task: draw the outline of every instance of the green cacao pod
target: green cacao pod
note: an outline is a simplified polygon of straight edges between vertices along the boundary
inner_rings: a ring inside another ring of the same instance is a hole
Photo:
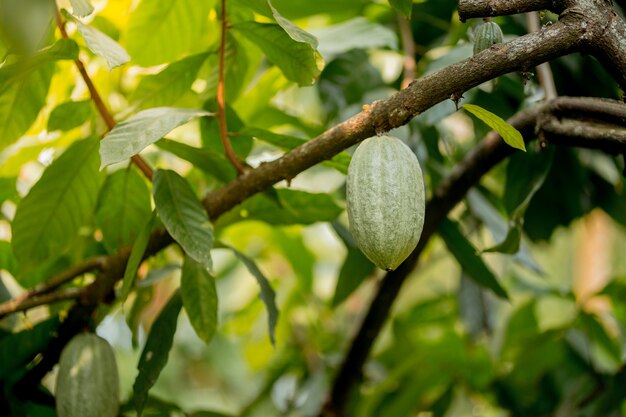
[[[473,54],[475,55],[484,50],[490,48],[493,44],[503,43],[503,33],[498,24],[492,21],[490,21],[479,25],[475,28],[474,35],[474,43]]]
[[[395,269],[404,261],[417,245],[423,228],[425,209],[425,192],[421,168],[413,151],[398,138],[387,136],[377,136],[365,140],[357,147],[349,166],[347,180],[347,205],[350,229],[360,249],[372,262],[382,269],[389,271]]]
[[[94,334],[78,334],[66,345],[61,354],[56,385],[56,409],[59,417],[118,417],[119,405],[119,383],[118,370],[113,350],[107,341]]]

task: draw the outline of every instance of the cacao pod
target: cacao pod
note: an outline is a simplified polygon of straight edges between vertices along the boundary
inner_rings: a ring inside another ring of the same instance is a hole
[[[418,161],[412,150],[398,138],[387,136],[376,136],[365,140],[357,147],[349,166],[347,178],[347,205],[350,229],[360,249],[375,265],[387,271],[394,270],[404,261],[417,245],[423,228],[425,211],[425,192],[421,169]]]
[[[474,43],[473,54],[475,55],[495,44],[503,42],[503,34],[498,24],[492,21],[490,21],[479,25],[475,28],[474,35]]]
[[[113,350],[107,341],[94,334],[78,334],[66,345],[61,354],[56,385],[56,409],[59,417],[118,417],[119,403],[119,383],[118,370]]]

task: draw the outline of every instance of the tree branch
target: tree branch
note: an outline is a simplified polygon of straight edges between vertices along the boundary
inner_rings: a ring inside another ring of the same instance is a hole
[[[544,62],[536,67],[537,77],[544,92],[545,99],[552,100],[558,96],[554,79],[550,66],[548,62]],[[541,30],[541,27],[537,11],[527,13],[526,17],[528,29],[529,32],[537,32]]]
[[[316,138],[294,149],[279,159],[247,172],[223,187],[209,194],[203,201],[204,206],[213,220],[251,196],[284,179],[288,180],[310,167],[377,133],[382,133],[405,124],[417,115],[438,103],[452,97],[460,97],[463,92],[484,82],[509,72],[524,71],[541,63],[579,50],[580,16],[570,15],[538,33],[529,34],[504,44],[495,45],[475,56],[440,70],[413,82],[409,87],[384,100],[376,101],[364,111],[325,132]],[[67,319],[60,325],[58,334],[45,350],[42,360],[25,374],[20,390],[24,394],[46,374],[58,360],[61,349],[89,321],[89,317],[96,307],[111,291],[114,285],[123,275],[131,248],[125,248],[117,254],[108,257],[107,267],[84,291],[79,302],[69,311]],[[151,256],[172,242],[172,238],[162,229],[152,235],[145,257]],[[496,148],[487,159],[484,165],[489,166],[489,158],[502,159],[510,150],[494,140],[489,145]],[[437,216],[435,207],[446,202],[452,194],[436,195],[427,210]],[[456,187],[470,187],[472,182],[463,177],[452,182],[449,192],[454,194]],[[426,224],[424,232],[432,234],[436,227]],[[472,152],[474,158],[483,158],[480,153]],[[464,171],[455,170],[452,174]]]
[[[41,294],[36,294],[23,298],[19,297],[1,305],[0,306],[0,318],[8,314],[24,311],[40,306],[66,300],[76,299],[80,297],[83,288],[65,288],[54,292]]]
[[[0,304],[0,319],[9,314],[19,311],[23,311],[42,304],[31,300],[45,300],[41,296],[48,293],[63,284],[85,273],[95,270],[102,271],[108,258],[104,256],[98,256],[84,260],[79,264],[64,271],[54,276],[45,282],[40,284],[21,294],[15,298]]]
[[[290,180],[302,171],[324,160],[328,159],[347,148],[378,133],[382,133],[405,124],[414,117],[438,103],[454,96],[461,96],[463,92],[484,82],[509,72],[524,71],[541,63],[577,50],[578,44],[577,29],[565,22],[558,22],[537,33],[529,34],[504,44],[495,45],[477,55],[416,80],[407,88],[384,100],[376,101],[365,110],[288,153],[274,162],[263,164],[254,170],[247,172],[223,187],[209,194],[202,202],[213,219],[253,195],[281,180]]]
[[[544,10],[550,10],[556,13],[560,13],[562,9],[561,1],[555,0],[460,0],[458,8],[459,17],[462,22],[471,18],[478,18],[499,16],[516,14]]]
[[[374,342],[381,330],[390,312],[393,303],[407,277],[415,267],[424,248],[450,210],[462,199],[470,188],[479,182],[480,178],[511,153],[513,149],[507,146],[495,132],[491,132],[480,144],[461,161],[438,187],[426,207],[426,218],[423,231],[417,247],[398,269],[385,275],[371,303],[368,311],[348,351],[336,377],[329,397],[321,413],[322,417],[339,417],[344,415],[344,409],[354,388],[361,378],[361,370],[370,352]],[[520,112],[508,121],[521,132],[527,142],[536,137],[536,123],[555,118],[546,116],[554,108],[559,108],[559,98],[555,101]],[[556,139],[556,143],[573,146],[593,147],[608,140],[603,133],[599,136],[577,137],[575,142],[571,143],[554,135],[547,135],[546,139]],[[614,139],[611,145],[623,152],[626,148],[626,142]],[[626,105],[614,101],[610,103],[620,106],[626,112]],[[573,98],[563,98],[564,103],[570,103]],[[581,104],[587,99],[579,98],[577,102]],[[626,129],[621,129],[621,135],[626,135]],[[597,100],[589,99],[597,106]],[[586,131],[592,135],[598,132]]]
[[[77,68],[90,93],[91,98],[104,121],[109,131],[115,127],[116,123],[112,115],[105,104],[100,95],[86,69],[83,63],[80,59],[73,60]],[[152,181],[153,171],[151,167],[143,159],[140,155],[134,155],[131,159],[132,161],[150,181]],[[63,38],[69,38],[68,34],[65,28],[65,23],[60,14],[55,0],[54,9],[55,21]]]

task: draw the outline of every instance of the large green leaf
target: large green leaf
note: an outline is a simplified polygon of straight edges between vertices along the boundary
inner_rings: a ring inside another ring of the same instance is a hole
[[[162,370],[167,363],[170,350],[173,344],[174,335],[176,331],[178,316],[182,307],[182,301],[180,291],[176,291],[172,296],[157,318],[152,326],[138,364],[138,370],[139,372],[133,385],[133,392],[134,394],[133,401],[138,414],[140,417],[148,396],[148,392],[157,380]]]
[[[330,195],[323,193],[310,193],[298,190],[284,189],[277,189],[278,200],[281,206],[276,201],[265,194],[259,194],[252,197],[219,218],[216,224],[220,227],[242,220],[259,220],[276,225],[303,224],[311,224],[317,222],[325,222],[334,220],[343,210]]]
[[[115,126],[103,139],[100,146],[101,168],[127,159],[138,153],[146,147],[160,139],[175,128],[196,118],[210,115],[212,114],[203,110],[161,107],[142,111]]]
[[[215,2],[214,0],[142,0],[130,16],[128,28],[125,36],[127,48],[132,57],[134,63],[144,66],[151,66],[175,60],[183,54],[191,51],[202,37],[204,29],[208,21],[208,16]]]
[[[363,17],[359,17],[331,26],[319,28],[311,31],[319,40],[319,50],[325,58],[349,51],[353,49],[364,49],[389,48],[393,50],[398,50],[398,42],[397,35],[390,29],[380,24],[372,22]]]
[[[10,83],[14,82],[16,78],[23,77],[31,71],[41,68],[43,64],[55,61],[76,59],[78,56],[79,48],[75,41],[68,39],[60,39],[53,44],[38,51],[33,56],[21,57],[15,62],[3,65],[0,69],[0,90],[2,90]]]
[[[498,133],[508,145],[517,149],[524,151],[526,151],[523,137],[519,131],[498,116],[479,106],[471,104],[464,104],[463,108],[477,117]]]
[[[275,24],[254,22],[241,22],[232,27],[260,48],[271,62],[280,68],[286,78],[304,86],[313,84],[321,72],[323,61],[320,54],[311,43],[296,40],[279,25]]]
[[[88,48],[95,54],[105,59],[110,70],[124,64],[130,61],[130,57],[125,49],[107,35],[99,30],[83,23],[63,9],[65,17],[75,23]]]
[[[18,140],[30,127],[36,119],[41,109],[45,103],[55,64],[47,63],[37,69],[29,72],[20,77],[12,78],[11,82],[0,84],[0,151]]]
[[[438,230],[448,249],[458,261],[464,272],[478,284],[491,290],[500,297],[505,298],[509,297],[494,275],[481,258],[477,255],[476,250],[468,240],[463,235],[458,225],[454,222],[447,219],[443,221]]]
[[[98,194],[103,177],[98,170],[98,138],[93,137],[76,142],[48,167],[40,179],[32,188],[18,206],[12,226],[13,237],[12,242],[15,255],[23,267],[29,268],[37,265],[56,255],[60,255],[74,240],[80,227],[86,224],[96,205]]]
[[[362,282],[376,270],[375,266],[359,249],[347,228],[340,223],[335,221],[332,225],[346,247],[348,253],[340,270],[332,302],[332,306],[336,307],[344,301],[359,287]]]
[[[208,53],[193,55],[172,63],[157,74],[149,75],[142,78],[130,99],[131,103],[139,108],[146,108],[164,106],[172,106],[190,89],[197,75],[200,68],[208,56]]]
[[[47,0],[3,0],[0,3],[0,37],[4,43],[12,53],[27,55],[32,53],[39,48],[49,39],[46,35],[50,31],[53,21],[54,3]]]
[[[92,114],[92,107],[91,100],[83,100],[81,101],[70,101],[62,103],[56,107],[51,113],[48,120],[48,131],[60,130],[65,131],[81,126]]]
[[[204,342],[208,344],[215,334],[218,320],[218,299],[214,277],[209,273],[205,267],[187,256],[183,265],[181,279],[181,293],[184,307],[189,317],[191,323],[196,333]]]
[[[157,216],[154,212],[144,224],[139,234],[133,244],[125,270],[122,285],[121,293],[119,298],[123,302],[126,300],[135,282],[138,269],[144,256],[145,251],[148,245],[151,233],[157,223]]]
[[[212,264],[210,252],[213,246],[213,228],[206,212],[188,182],[176,172],[169,170],[156,170],[153,180],[153,194],[157,211],[163,223],[168,231],[189,256],[207,268],[212,268]]]
[[[275,302],[275,293],[270,284],[269,281],[261,271],[253,260],[237,250],[231,247],[226,248],[231,249],[257,281],[260,288],[260,297],[266,307],[268,314],[268,321],[269,335],[271,343],[275,346],[275,328],[278,320],[279,312]]]
[[[413,0],[389,0],[390,5],[405,17],[410,20],[411,16],[412,8],[413,4]]]
[[[18,262],[13,253],[10,241],[0,240],[0,270],[4,270],[8,272],[12,275],[17,277],[18,267]]]
[[[150,192],[143,178],[132,165],[126,169],[118,170],[107,178],[100,193],[96,216],[96,224],[101,230],[103,237],[102,242],[110,253],[133,242],[140,232],[145,221],[149,216],[151,212]]]
[[[293,149],[307,142],[307,140],[287,135],[279,134],[263,129],[251,127],[245,127],[240,133],[254,137],[280,148],[287,150]],[[346,175],[350,163],[351,157],[348,153],[344,151],[336,155],[330,160],[322,162],[323,164],[332,168]]]
[[[197,168],[209,175],[225,183],[230,181],[237,177],[237,173],[233,166],[222,153],[218,153],[208,149],[196,148],[182,143],[167,139],[163,139],[156,142],[156,146],[177,156],[191,163]]]
[[[0,342],[0,381],[5,380],[15,372],[29,363],[43,350],[48,346],[48,344],[55,334],[59,323],[58,317],[57,316],[37,324],[34,328],[16,333],[3,338]]]

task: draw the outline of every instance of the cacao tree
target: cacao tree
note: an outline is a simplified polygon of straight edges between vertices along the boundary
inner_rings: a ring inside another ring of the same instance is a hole
[[[625,2],[606,0],[137,0],[0,0],[0,415],[15,416],[496,416],[621,416],[626,413],[625,372],[626,200],[623,178],[626,172],[626,43]]]

